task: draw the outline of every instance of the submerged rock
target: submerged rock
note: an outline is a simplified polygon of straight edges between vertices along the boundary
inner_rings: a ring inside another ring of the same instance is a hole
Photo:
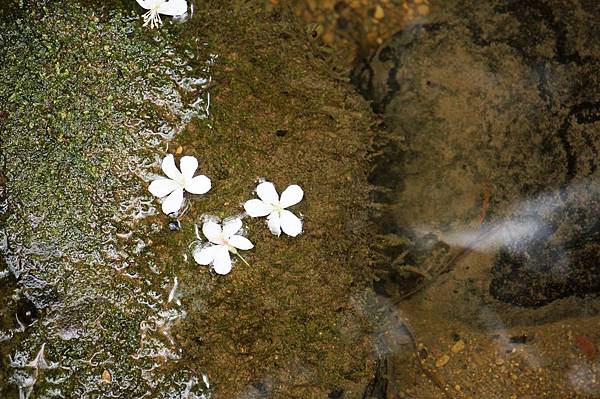
[[[533,1],[449,1],[432,8],[430,15],[392,37],[355,76],[355,82],[385,120],[371,180],[380,187],[376,199],[388,205],[376,217],[388,241],[383,257],[381,291],[390,294],[400,288],[400,294],[409,293],[424,282],[423,276],[408,272],[412,266],[434,275],[451,269],[456,251],[444,249],[443,244],[486,251],[500,248],[490,278],[491,296],[508,303],[525,306],[539,306],[563,297],[600,292],[599,235],[597,216],[600,209],[599,175],[600,127],[600,5],[594,1],[537,0]],[[432,235],[439,244],[427,242]]]

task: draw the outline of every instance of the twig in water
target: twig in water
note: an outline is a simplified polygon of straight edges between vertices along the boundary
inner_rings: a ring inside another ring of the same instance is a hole
[[[417,360],[418,365],[422,372],[442,391],[446,398],[453,399],[453,397],[447,389],[447,384],[443,382],[430,370],[425,366],[421,357],[418,350],[417,341],[414,333],[412,329],[407,321],[403,319],[402,322],[407,332],[412,344],[413,350]]]

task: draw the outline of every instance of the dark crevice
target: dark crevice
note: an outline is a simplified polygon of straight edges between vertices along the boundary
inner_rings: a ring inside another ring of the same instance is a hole
[[[563,121],[558,131],[558,135],[565,151],[566,160],[567,168],[566,166],[565,179],[563,185],[563,191],[577,174],[577,156],[569,140],[569,130],[572,125],[573,116],[578,124],[588,124],[596,122],[600,120],[600,102],[583,102],[572,107],[570,111]],[[592,172],[597,167],[594,163],[592,166]],[[589,148],[593,150],[594,146],[590,144]]]
[[[384,399],[388,398],[387,393],[388,389],[387,368],[387,359],[384,358],[378,361],[377,363],[375,375],[368,385],[361,399]]]
[[[351,74],[350,80],[352,84],[356,89],[361,96],[368,100],[373,98],[373,81],[372,81],[374,73],[373,70],[369,64],[369,60],[365,60],[356,67]]]
[[[512,0],[495,9],[500,12],[509,13],[517,19],[520,23],[520,27],[523,31],[521,36],[523,40],[530,41],[544,33],[531,30],[534,25],[530,22],[535,21],[543,20],[556,36],[555,41],[555,54],[552,59],[561,64],[566,64],[573,63],[577,65],[581,65],[595,61],[590,57],[582,58],[577,51],[569,52],[567,29],[563,22],[556,18],[552,7],[545,2],[540,0],[530,0],[525,2],[518,0]],[[528,48],[528,43],[521,43],[520,45],[514,46],[515,42],[512,47],[521,51]],[[525,57],[529,57],[524,53]]]

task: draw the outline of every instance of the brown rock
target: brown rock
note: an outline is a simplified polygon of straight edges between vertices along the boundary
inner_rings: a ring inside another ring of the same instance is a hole
[[[104,370],[102,374],[102,381],[105,383],[111,383],[112,381],[112,377],[111,373],[107,370]]]
[[[463,340],[459,340],[452,346],[451,351],[454,353],[458,353],[464,350],[465,348],[465,343]]]
[[[447,355],[441,355],[435,362],[435,367],[440,368],[446,365],[450,359],[451,358]]]

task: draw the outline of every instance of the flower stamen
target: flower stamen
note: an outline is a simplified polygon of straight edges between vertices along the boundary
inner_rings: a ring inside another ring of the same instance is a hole
[[[144,22],[143,26],[148,26],[146,25],[150,24],[150,28],[153,29],[162,25],[162,21],[160,17],[159,12],[160,3],[156,5],[151,9],[143,15]]]
[[[250,267],[250,264],[242,257],[240,253],[236,250],[237,251],[233,254],[237,255],[240,258],[243,263],[249,267]]]

